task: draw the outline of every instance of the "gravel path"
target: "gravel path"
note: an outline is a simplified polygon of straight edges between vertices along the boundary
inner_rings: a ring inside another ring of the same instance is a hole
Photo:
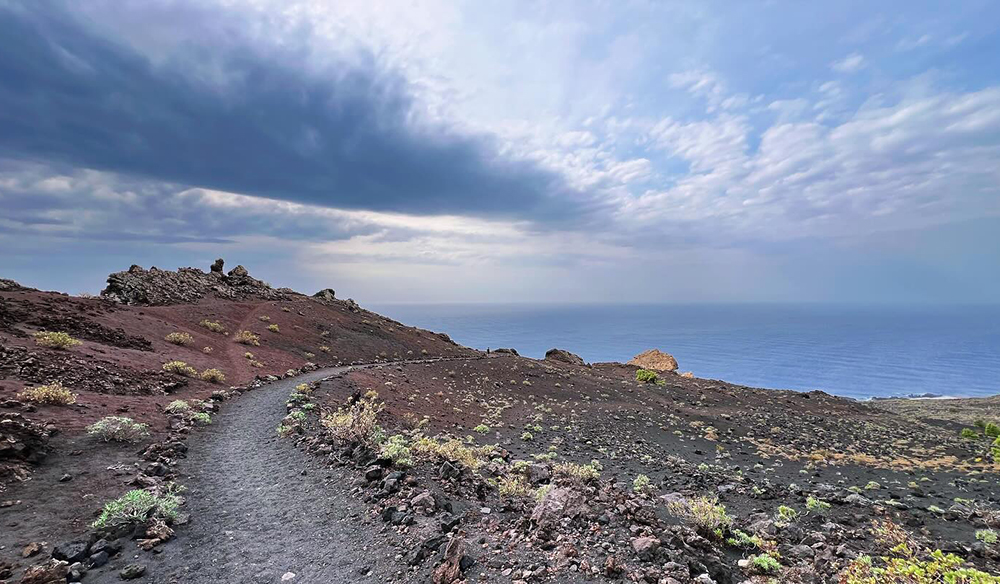
[[[211,425],[190,438],[188,458],[180,463],[182,473],[179,482],[187,487],[185,511],[192,517],[189,525],[177,529],[177,537],[163,547],[163,554],[134,556],[129,548],[102,573],[89,573],[86,581],[119,582],[118,570],[130,561],[146,564],[146,575],[135,582],[252,583],[299,582],[367,583],[392,581],[395,570],[390,559],[381,559],[387,549],[376,541],[376,528],[366,523],[364,506],[350,497],[338,471],[324,468],[316,458],[297,449],[291,439],[280,439],[275,432],[285,413],[285,400],[297,384],[319,380],[351,368],[342,367],[325,369],[272,383],[243,395],[235,402],[224,406]]]

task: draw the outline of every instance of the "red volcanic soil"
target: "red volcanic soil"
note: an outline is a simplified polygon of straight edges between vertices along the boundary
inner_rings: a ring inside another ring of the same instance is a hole
[[[206,298],[192,305],[142,307],[117,305],[101,299],[73,297],[58,293],[26,290],[0,293],[0,402],[13,399],[26,387],[59,382],[78,395],[76,404],[69,406],[35,406],[31,418],[74,433],[104,416],[126,412],[134,419],[151,424],[154,431],[166,428],[161,409],[173,399],[206,398],[213,391],[232,385],[243,385],[257,377],[282,374],[310,362],[323,366],[434,356],[455,356],[471,353],[439,335],[404,325],[340,301],[322,302],[303,296],[287,301],[231,301]],[[215,367],[225,373],[225,383],[215,384],[162,371],[164,362],[181,360],[199,371]],[[67,351],[38,347],[30,334],[41,330],[67,332],[83,343]],[[241,329],[259,336],[259,346],[248,346],[232,340]],[[166,335],[177,332],[187,333],[194,339],[188,346],[179,346],[165,341]],[[204,320],[221,323],[226,333],[214,333],[199,324]],[[277,325],[279,332],[268,331],[269,325]]]

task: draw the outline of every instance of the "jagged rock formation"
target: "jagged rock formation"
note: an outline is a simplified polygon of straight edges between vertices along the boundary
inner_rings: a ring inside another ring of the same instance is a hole
[[[329,287],[319,291],[312,296],[319,300],[329,302],[336,300],[335,295],[335,291]]]
[[[566,363],[574,365],[586,365],[586,362],[579,356],[570,352],[560,349],[553,348],[547,351],[545,355],[545,361],[554,361]]]
[[[226,300],[284,300],[302,296],[287,288],[275,289],[265,282],[253,278],[243,266],[238,266],[225,275],[223,271],[224,260],[217,259],[208,273],[196,268],[181,268],[177,271],[161,270],[155,267],[146,270],[134,264],[129,270],[112,274],[107,278],[108,285],[101,293],[102,297],[122,304],[151,306],[193,303],[209,295]]]
[[[0,292],[13,291],[21,290],[26,289],[17,282],[13,280],[0,278]]]
[[[645,369],[660,371],[676,371],[678,367],[678,363],[672,355],[662,352],[657,349],[650,349],[639,354],[632,358],[628,363]]]
[[[18,413],[6,412],[0,415],[0,491],[3,483],[12,477],[21,481],[28,476],[28,465],[38,463],[47,454],[47,442],[50,433],[48,429],[39,424],[30,421]]]

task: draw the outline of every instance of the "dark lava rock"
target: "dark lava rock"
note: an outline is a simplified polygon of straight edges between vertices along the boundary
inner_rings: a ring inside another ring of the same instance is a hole
[[[330,288],[326,288],[319,291],[312,296],[318,299],[324,301],[330,302],[335,300],[335,291]]]
[[[146,567],[141,564],[128,564],[118,573],[123,580],[132,580],[140,577],[146,572]]]
[[[547,361],[553,361],[582,366],[586,364],[584,360],[577,355],[564,350],[554,348],[547,351],[544,359]]]
[[[58,560],[63,560],[71,563],[80,561],[87,557],[89,546],[87,542],[78,541],[74,542],[64,543],[56,546],[53,550],[52,557]]]

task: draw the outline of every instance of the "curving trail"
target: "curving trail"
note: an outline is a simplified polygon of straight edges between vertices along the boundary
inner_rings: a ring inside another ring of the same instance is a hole
[[[133,582],[234,583],[275,583],[288,573],[296,574],[286,582],[316,582],[359,583],[391,581],[395,572],[389,558],[384,560],[372,526],[366,525],[363,505],[349,497],[338,472],[322,467],[317,458],[297,450],[292,440],[278,438],[276,429],[285,414],[285,400],[297,384],[320,380],[352,368],[337,366],[270,383],[226,404],[210,426],[190,437],[187,458],[181,462],[180,483],[186,486],[187,504],[181,509],[192,517],[189,525],[178,528],[176,537],[163,546],[163,554],[137,556],[128,542],[120,558],[101,571],[88,574],[87,581],[120,582],[117,571],[128,562],[144,563],[147,574]]]

